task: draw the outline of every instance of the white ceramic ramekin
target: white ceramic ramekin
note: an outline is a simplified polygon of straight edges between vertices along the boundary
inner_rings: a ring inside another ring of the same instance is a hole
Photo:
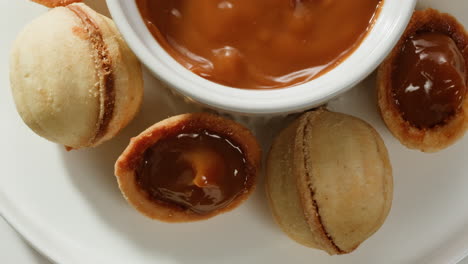
[[[405,29],[414,9],[417,0],[385,0],[381,11],[373,28],[361,45],[353,54],[337,67],[320,77],[310,82],[300,85],[281,89],[267,90],[250,90],[238,89],[217,84],[200,77],[183,67],[168,54],[155,40],[145,25],[139,13],[135,0],[107,0],[108,7],[116,24],[131,48],[145,65],[158,77],[179,93],[212,108],[232,113],[255,114],[282,114],[296,112],[317,106],[348,90],[371,73],[382,61],[391,50]]]

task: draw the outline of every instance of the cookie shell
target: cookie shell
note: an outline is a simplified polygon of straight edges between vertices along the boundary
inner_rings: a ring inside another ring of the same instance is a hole
[[[118,159],[115,165],[115,172],[119,185],[120,190],[127,201],[136,209],[141,213],[152,219],[168,222],[187,222],[203,220],[210,218],[222,213],[230,211],[237,207],[248,198],[255,188],[256,179],[260,169],[261,157],[261,149],[255,137],[248,129],[233,121],[209,114],[205,113],[194,113],[179,115],[166,119],[155,124],[136,137],[131,139],[131,142]],[[246,173],[248,176],[247,191],[239,195],[228,206],[210,213],[201,215],[185,209],[156,201],[145,193],[138,184],[136,172],[141,163],[141,159],[147,149],[151,147],[160,140],[164,140],[165,136],[176,134],[185,126],[208,129],[213,132],[227,137],[238,145],[243,151],[246,161]]]
[[[396,104],[392,93],[393,89],[392,84],[392,73],[401,50],[408,38],[419,32],[429,31],[442,33],[451,37],[461,52],[465,60],[465,66],[468,70],[468,34],[461,24],[452,16],[448,14],[441,13],[433,9],[415,11],[407,28],[402,37],[390,54],[378,69],[377,85],[378,103],[380,112],[383,120],[391,132],[402,144],[411,149],[417,149],[423,152],[437,152],[450,146],[463,136],[468,128],[468,96],[465,95],[460,110],[455,115],[443,124],[430,128],[417,128],[404,119]],[[466,85],[468,85],[468,77]]]
[[[97,13],[83,4],[73,4],[66,7],[55,8],[28,24],[17,38],[12,50],[10,62],[10,81],[13,95],[18,112],[28,126],[39,135],[49,140],[74,149],[96,146],[111,138],[126,125],[136,114],[142,101],[143,85],[141,65],[125,43],[111,20]]]
[[[282,132],[275,140],[268,156],[266,167],[266,183],[267,195],[274,218],[286,234],[296,241],[306,246],[323,250],[331,255],[350,253],[380,228],[390,211],[393,194],[393,186],[392,171],[386,148],[381,138],[371,126],[361,120],[342,114],[334,113],[322,110],[306,113]]]

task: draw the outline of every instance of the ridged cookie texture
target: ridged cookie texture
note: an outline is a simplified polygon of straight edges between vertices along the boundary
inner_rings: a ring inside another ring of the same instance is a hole
[[[306,113],[279,134],[275,140],[267,158],[266,171],[266,186],[268,198],[273,215],[279,225],[288,236],[306,246],[323,250],[331,255],[350,253],[379,229],[384,222],[391,208],[393,193],[393,185],[392,170],[386,148],[380,136],[370,125],[359,119],[346,115],[321,109],[316,111]]]
[[[112,20],[96,12],[84,4],[79,3],[52,9],[26,26],[17,38],[11,53],[10,70],[10,79],[12,91],[18,112],[26,124],[39,135],[49,140],[73,149],[96,146],[113,137],[134,118],[140,107],[143,94],[143,83],[141,65],[124,41]]]

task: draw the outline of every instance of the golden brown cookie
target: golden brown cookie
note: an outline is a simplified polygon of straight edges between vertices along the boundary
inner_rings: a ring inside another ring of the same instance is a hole
[[[391,208],[393,188],[392,170],[385,145],[376,131],[362,120],[350,116],[321,109],[316,111],[306,113],[277,136],[269,153],[266,166],[266,191],[273,215],[279,225],[286,234],[296,241],[306,246],[327,251],[330,255],[350,253],[382,226]]]
[[[143,93],[143,77],[140,63],[123,39],[112,20],[96,12],[84,4],[79,3],[52,9],[26,26],[17,38],[11,53],[10,70],[10,80],[12,92],[18,112],[26,124],[37,134],[49,140],[72,149],[76,149],[96,146],[112,138],[134,118],[141,105]]]
[[[261,159],[260,147],[255,138],[249,130],[233,121],[209,114],[203,113],[181,115],[169,118],[154,125],[131,140],[130,144],[119,158],[115,166],[115,172],[121,191],[130,204],[143,214],[151,218],[167,222],[184,222],[202,220],[234,209],[247,199],[254,189]]]
[[[378,73],[378,102],[382,118],[391,132],[401,143],[410,148],[428,152],[436,152],[449,146],[464,135],[468,125],[468,101],[467,97],[468,71],[468,35],[464,28],[455,18],[432,9],[415,12],[404,34],[391,53],[379,68]]]

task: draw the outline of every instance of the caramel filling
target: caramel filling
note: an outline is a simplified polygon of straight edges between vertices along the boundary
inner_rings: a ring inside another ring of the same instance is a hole
[[[95,62],[96,77],[99,85],[97,86],[99,90],[100,108],[98,115],[98,121],[96,125],[96,133],[91,142],[94,143],[98,142],[106,133],[114,113],[116,92],[115,91],[115,80],[110,53],[104,39],[104,37],[97,23],[78,5],[68,5],[67,8],[71,11],[81,20],[82,24],[88,35]]]
[[[172,0],[136,0],[144,21],[156,39],[179,63],[198,75],[215,82],[229,86],[250,89],[277,88],[297,85],[311,80],[332,69],[344,60],[358,47],[371,27],[382,0],[354,0],[350,1],[330,0]]]
[[[32,0],[32,1],[45,6],[51,8],[62,6],[66,6],[72,4],[72,3],[81,2],[81,0]]]
[[[467,92],[466,83],[466,75],[467,75],[464,57],[452,38],[441,33],[425,32],[416,34],[407,40],[398,58],[392,75],[393,91],[393,95],[397,106],[401,112],[404,119],[411,123],[414,126],[420,128],[429,128],[443,124],[447,121],[462,107],[462,103]]]
[[[137,180],[139,185],[153,200],[171,205],[200,214],[207,214],[227,206],[238,196],[248,190],[248,176],[246,172],[246,163],[243,152],[236,144],[225,137],[208,131],[202,131],[194,133],[184,133],[162,139],[144,153],[142,167],[137,173]]]

